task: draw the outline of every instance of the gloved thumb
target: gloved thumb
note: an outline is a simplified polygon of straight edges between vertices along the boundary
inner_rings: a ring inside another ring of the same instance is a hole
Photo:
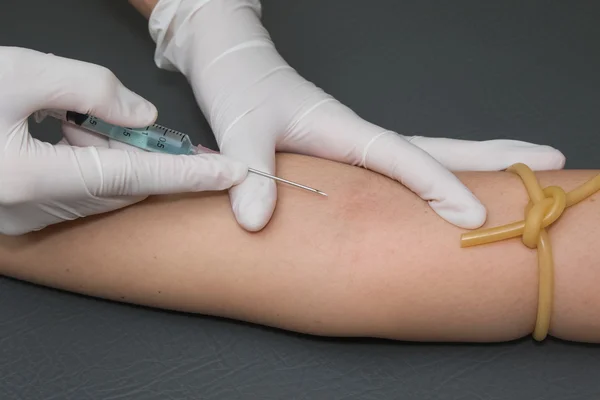
[[[252,232],[259,231],[264,228],[271,218],[275,208],[277,199],[277,187],[273,180],[259,175],[250,173],[243,182],[230,189],[230,199],[235,217],[239,224],[245,229]],[[221,143],[221,154],[242,162],[249,167],[270,174],[275,174],[275,147],[274,136],[264,131],[260,124],[245,120],[242,125],[234,127],[225,137],[225,141]]]
[[[157,117],[157,111],[154,105],[125,87],[111,71],[104,67],[94,64],[21,48],[10,48],[10,59],[16,68],[20,77],[28,79],[26,84],[16,85],[15,89],[20,91],[19,96],[12,96],[15,100],[13,113],[24,119],[36,111],[48,108],[75,111],[95,116],[113,124],[131,127],[141,127],[153,123]]]

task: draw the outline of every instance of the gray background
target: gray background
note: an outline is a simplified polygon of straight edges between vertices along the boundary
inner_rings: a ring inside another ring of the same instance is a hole
[[[588,399],[600,397],[600,347],[549,340],[540,345],[528,340],[494,345],[417,344],[364,340],[341,340],[313,338],[227,320],[153,310],[94,299],[0,278],[0,399],[292,399]],[[377,0],[363,1],[319,0],[286,1],[264,0],[264,21],[281,53],[299,72],[373,122],[402,133],[475,139],[514,138],[557,146],[567,155],[569,168],[599,168],[595,155],[599,148],[600,60],[599,2],[526,1],[454,2]],[[161,124],[191,133],[195,140],[212,147],[216,145],[183,76],[157,69],[153,63],[153,43],[147,33],[146,22],[123,1],[81,0],[4,0],[0,14],[0,45],[22,46],[102,64],[112,69],[125,84],[158,105]],[[57,125],[34,126],[35,135],[54,141],[59,137]]]

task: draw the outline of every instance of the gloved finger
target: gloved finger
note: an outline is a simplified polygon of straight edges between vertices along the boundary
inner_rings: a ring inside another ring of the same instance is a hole
[[[381,136],[373,142],[364,157],[364,167],[379,172],[399,181],[429,203],[433,210],[444,219],[457,226],[468,229],[479,228],[486,220],[486,209],[456,176],[423,150],[409,143],[399,135],[391,132]]]
[[[72,146],[83,147],[91,146],[100,147],[109,147],[109,143],[108,138],[73,124],[67,122],[63,122],[61,128],[64,137]]]
[[[248,169],[246,165],[238,161],[218,154],[180,155],[172,155],[139,151],[132,152],[114,149],[87,147],[75,149],[78,164],[85,177],[87,186],[91,193],[97,196],[131,196],[150,195],[220,190],[224,190],[243,181],[246,176]]]
[[[486,216],[485,208],[457,177],[425,151],[411,144],[400,135],[383,129],[362,119],[348,108],[336,101],[324,102],[322,106],[313,110],[313,115],[298,123],[278,148],[361,166],[385,175],[400,182],[428,203],[440,217],[457,226],[469,229],[477,228],[485,222]]]
[[[146,152],[131,152],[99,147],[75,147],[60,145],[53,145],[40,141],[35,141],[33,146],[37,147],[29,155],[12,157],[9,153],[2,161],[12,169],[19,170],[22,174],[8,174],[2,182],[11,198],[5,202],[12,204],[34,201],[85,199],[92,197],[142,196],[227,189],[243,180],[247,173],[247,166],[240,162],[217,154],[206,154],[190,156],[178,156]]]
[[[64,138],[68,141],[68,143],[74,146],[83,147],[91,146],[118,149],[129,151],[145,151],[134,146],[125,143],[110,139],[104,136],[78,126],[67,122],[62,122],[62,130]]]
[[[562,169],[565,164],[565,156],[558,150],[546,145],[539,145],[517,140],[503,140],[473,141],[442,138],[434,138],[415,136],[406,139],[414,145],[424,150],[449,169],[455,171],[492,171],[503,170],[516,163],[524,163],[534,170],[549,170]]]
[[[158,115],[154,105],[125,87],[110,70],[99,65],[43,53],[28,49],[12,48],[4,51],[14,65],[14,70],[21,76],[27,76],[27,85],[20,88],[21,92],[12,106],[14,115],[20,120],[41,109],[53,109],[70,110],[93,115],[114,124],[125,126],[140,127],[153,123]]]
[[[252,232],[258,231],[264,228],[271,218],[275,208],[277,199],[277,186],[274,180],[250,172],[244,181],[230,189],[230,199],[235,217],[239,224],[245,229]],[[260,125],[251,121],[249,115],[243,123],[235,127],[226,135],[228,139],[220,145],[221,154],[242,162],[251,168],[271,174],[275,174],[275,147],[274,136],[260,130]],[[257,134],[248,134],[255,131]]]
[[[113,211],[143,200],[146,197],[116,197],[112,198],[87,198],[85,203],[81,203],[74,205],[51,200],[42,201],[34,207],[22,207],[0,208],[0,218],[3,234],[12,235],[21,235],[33,231],[40,230],[59,221],[69,221],[88,216]]]

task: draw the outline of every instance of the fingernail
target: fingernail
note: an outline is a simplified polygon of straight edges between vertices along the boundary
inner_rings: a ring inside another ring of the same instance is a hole
[[[252,198],[247,201],[243,201],[238,214],[238,221],[243,225],[245,229],[252,232],[256,232],[262,230],[266,224],[265,221],[269,219],[264,217],[264,211],[263,207],[260,203],[256,198]]]
[[[150,102],[136,93],[123,86],[120,91],[119,97],[122,99],[122,103],[125,109],[124,111],[131,116],[132,121],[131,124],[138,125],[133,127],[139,127],[151,124],[156,120],[158,112],[155,106]]]
[[[465,229],[476,229],[480,227],[485,223],[487,216],[487,211],[484,205],[480,203],[476,198],[474,201],[467,204],[455,204],[451,205],[440,203],[430,202],[430,205],[435,212],[442,218],[455,226]]]
[[[247,231],[256,232],[262,230],[266,225],[270,219],[274,210],[274,204],[275,200],[272,196],[271,190],[268,188],[272,183],[268,183],[264,186],[253,186],[251,191],[247,190],[235,197],[234,211],[239,224],[243,226]],[[232,188],[235,191],[242,187]]]
[[[153,104],[143,98],[142,100],[135,109],[136,116],[141,119],[148,122],[147,124],[153,123],[157,118],[158,110]]]

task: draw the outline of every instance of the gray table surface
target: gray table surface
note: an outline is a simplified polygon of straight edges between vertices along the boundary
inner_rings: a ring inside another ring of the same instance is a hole
[[[368,340],[339,340],[308,337],[233,321],[152,310],[70,294],[7,279],[0,279],[0,399],[295,399],[588,399],[600,397],[600,347],[549,340],[540,345],[529,340],[492,345],[417,344]],[[589,1],[543,1],[455,2],[378,0],[366,1],[316,0],[288,1],[264,0],[264,21],[281,53],[299,72],[373,122],[402,133],[474,139],[513,138],[557,146],[568,156],[568,168],[599,168],[595,155],[600,146],[600,50],[600,3]],[[196,141],[214,147],[215,142],[183,76],[157,69],[153,64],[153,46],[144,20],[123,1],[92,0],[4,0],[0,13],[0,44],[26,47],[106,65],[127,85],[157,104],[161,123],[191,133]],[[37,126],[33,133],[51,141],[59,137],[56,126],[44,131]]]

